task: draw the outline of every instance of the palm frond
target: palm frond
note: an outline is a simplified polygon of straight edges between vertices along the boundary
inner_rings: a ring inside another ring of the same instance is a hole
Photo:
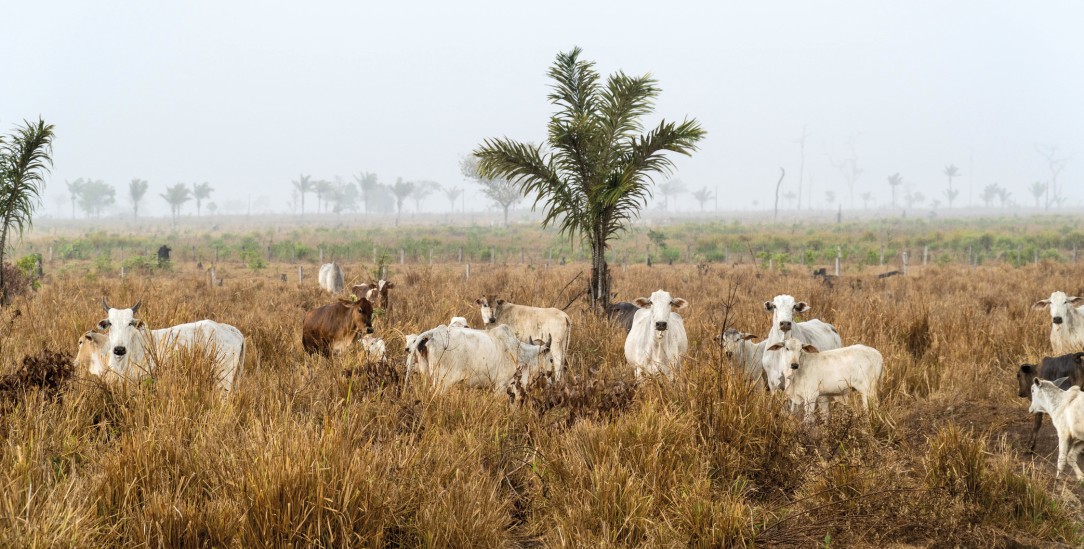
[[[17,128],[11,139],[0,142],[0,216],[0,247],[7,246],[7,236],[12,229],[21,236],[32,224],[32,213],[41,202],[41,195],[44,190],[44,174],[52,167],[52,140],[54,136],[54,126],[46,124],[41,119],[36,123],[24,120],[24,126]]]

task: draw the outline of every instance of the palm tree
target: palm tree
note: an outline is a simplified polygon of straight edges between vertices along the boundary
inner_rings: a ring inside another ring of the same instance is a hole
[[[305,194],[312,191],[314,187],[310,176],[301,174],[298,180],[291,181],[295,190],[300,194],[301,200],[301,215],[304,216],[304,202]]]
[[[1036,208],[1040,208],[1040,201],[1043,196],[1047,191],[1049,187],[1048,184],[1038,181],[1036,181],[1028,187],[1029,192],[1033,195],[1036,204]]]
[[[32,214],[41,203],[41,196],[44,190],[44,175],[52,166],[52,140],[54,136],[54,126],[45,124],[40,118],[36,124],[24,120],[24,127],[16,128],[12,136],[0,136],[0,304],[8,304],[8,290],[3,274],[4,255],[12,232],[21,237],[32,224]]]
[[[952,183],[954,178],[960,176],[959,170],[955,165],[951,164],[944,168],[943,172],[948,178],[948,188],[945,195],[948,200],[948,207],[952,209],[952,204],[959,192],[953,188]]]
[[[68,190],[72,208],[72,219],[75,219],[75,210],[77,202],[82,194],[85,183],[84,178],[79,178],[72,182],[65,182]]]
[[[463,189],[457,186],[453,187],[445,188],[444,193],[448,199],[451,207],[449,212],[454,212],[455,201],[457,200],[459,196],[463,193]]]
[[[693,196],[697,201],[700,205],[702,211],[704,211],[704,207],[706,203],[714,199],[715,195],[705,186],[699,190],[692,193]]]
[[[396,200],[397,213],[396,218],[396,226],[398,226],[401,214],[402,207],[404,200],[413,193],[415,184],[412,182],[405,182],[400,176],[394,185],[390,189]]]
[[[138,208],[140,203],[148,189],[149,185],[147,181],[136,178],[136,179],[131,180],[129,187],[129,194],[133,207],[134,218],[138,219]]]
[[[587,241],[592,251],[592,270],[587,294],[591,303],[603,310],[609,305],[611,280],[606,259],[608,244],[647,203],[655,177],[672,173],[673,163],[665,152],[690,155],[706,133],[694,118],[677,123],[662,121],[644,135],[641,119],[654,111],[654,101],[660,91],[655,80],[648,75],[633,77],[620,72],[613,74],[602,84],[592,62],[580,60],[581,49],[575,47],[571,52],[559,54],[547,75],[554,81],[549,99],[559,110],[550,118],[546,145],[533,145],[502,138],[487,139],[473,154],[478,158],[480,175],[489,178],[504,178],[519,184],[524,194],[537,193],[536,204],[544,203],[544,226],[555,224],[571,239],[578,237]]]
[[[191,191],[184,183],[179,183],[167,187],[166,192],[159,195],[168,202],[171,208],[174,223],[180,215],[180,210],[184,203],[192,199]]]
[[[660,184],[657,186],[664,198],[663,211],[669,211],[669,198],[683,193],[687,190],[684,182],[679,179],[672,179],[668,181]]]
[[[105,207],[115,203],[115,188],[104,181],[88,179],[82,186],[79,197],[79,206],[85,213],[87,217],[93,216],[100,217],[102,211]]]
[[[205,182],[198,184],[193,183],[192,197],[196,200],[197,210],[197,216],[201,216],[201,209],[202,201],[210,198],[210,194],[215,190],[209,186],[209,183]]]
[[[863,209],[868,209],[868,205],[872,197],[872,193],[867,191],[860,194],[860,198],[862,199],[863,203]]]
[[[374,192],[379,185],[377,174],[369,172],[363,172],[353,176],[361,193],[361,199],[365,204],[365,210],[367,213],[373,210],[370,200]]]
[[[903,184],[903,180],[900,174],[898,172],[888,177],[888,184],[890,185],[892,193],[891,200],[891,204],[892,208],[896,208],[896,196],[897,188]]]
[[[441,188],[439,183],[431,181],[421,181],[416,183],[414,188],[411,194],[411,198],[415,201],[415,213],[420,212],[420,204],[424,199]]]
[[[319,180],[313,183],[313,191],[316,195],[318,203],[317,213],[326,212],[327,202],[324,197],[328,197],[334,192],[335,188],[331,181],[324,180]]]

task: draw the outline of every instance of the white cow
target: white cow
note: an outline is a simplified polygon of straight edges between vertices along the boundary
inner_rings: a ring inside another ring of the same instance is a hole
[[[555,308],[542,308],[516,304],[490,296],[481,298],[475,301],[480,307],[481,316],[487,329],[500,325],[508,325],[518,337],[543,340],[552,339],[553,377],[556,382],[561,379],[570,338],[571,324],[569,316],[564,312]]]
[[[1049,415],[1057,432],[1059,444],[1058,451],[1057,471],[1056,475],[1060,476],[1067,460],[1079,479],[1084,481],[1084,476],[1078,464],[1078,456],[1084,448],[1084,399],[1081,395],[1080,387],[1074,385],[1063,391],[1061,387],[1068,385],[1068,378],[1061,378],[1053,382],[1036,378],[1031,389],[1032,395],[1031,413],[1044,413]]]
[[[680,310],[687,306],[686,300],[679,298],[672,298],[670,294],[660,289],[651,294],[650,298],[637,298],[633,303],[640,308],[636,313],[624,346],[626,361],[635,367],[635,375],[638,380],[645,372],[649,375],[663,374],[672,381],[680,367],[683,355],[688,351],[688,341],[682,318],[672,310]]]
[[[1040,310],[1044,308],[1049,308],[1052,320],[1050,339],[1054,356],[1077,352],[1084,351],[1084,306],[1084,297],[1070,296],[1060,291],[1054,291],[1049,299],[1038,301],[1033,304],[1033,309]]]
[[[515,398],[520,395],[520,389],[526,386],[552,362],[550,341],[540,344],[530,344],[519,341],[509,326],[501,325],[489,330],[478,330],[466,328],[452,328],[442,325],[408,339],[408,378],[412,368],[429,379],[442,391],[461,382],[470,387],[491,389],[498,394],[508,394]]]
[[[820,352],[815,346],[806,344],[792,337],[788,337],[782,342],[771,345],[767,350],[779,353],[788,365],[785,375],[785,392],[791,403],[792,411],[804,406],[807,420],[811,420],[815,407],[819,407],[822,413],[827,414],[829,399],[842,399],[852,390],[860,393],[864,409],[868,410],[870,397],[876,401],[878,387],[883,371],[883,358],[880,352],[868,346],[857,345]]]
[[[336,263],[328,263],[321,266],[318,276],[319,285],[325,290],[334,294],[341,292],[344,287],[344,274],[342,268]]]
[[[366,334],[359,341],[361,350],[363,354],[364,358],[367,362],[385,362],[387,358],[386,349],[386,344],[381,338]]]
[[[757,337],[751,334],[741,332],[732,328],[728,328],[719,336],[719,340],[722,345],[727,357],[736,361],[737,365],[741,367],[747,379],[754,382],[760,386],[766,386],[766,378],[763,367],[763,357],[767,344],[766,339],[754,344],[751,340]]]
[[[109,353],[107,366],[119,380],[137,381],[151,375],[157,361],[171,353],[184,348],[203,347],[213,352],[214,369],[213,374],[218,388],[227,393],[233,389],[244,364],[244,337],[238,329],[230,325],[208,320],[199,321],[156,330],[147,330],[143,321],[134,317],[140,305],[139,301],[131,308],[121,309],[111,308],[103,298],[103,305],[107,312],[107,318],[98,323],[100,328],[108,331],[106,348]]]
[[[761,362],[771,391],[783,389],[783,377],[788,365],[779,353],[769,350],[773,345],[781,342],[788,337],[796,338],[803,343],[811,345],[822,351],[840,348],[842,344],[840,337],[832,325],[816,319],[800,322],[794,322],[794,313],[806,313],[812,309],[805,301],[796,303],[792,296],[784,294],[764,303],[765,310],[773,315],[772,323],[769,334],[765,340],[767,347]]]

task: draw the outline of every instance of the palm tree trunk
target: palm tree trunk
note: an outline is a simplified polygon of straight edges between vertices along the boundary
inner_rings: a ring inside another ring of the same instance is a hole
[[[506,229],[508,226],[508,217],[509,205],[505,205],[503,208],[504,219],[504,223],[503,225]]]
[[[610,294],[611,280],[605,255],[606,245],[601,236],[596,234],[591,237],[592,259],[591,276],[588,289],[589,303],[604,312],[610,304]]]

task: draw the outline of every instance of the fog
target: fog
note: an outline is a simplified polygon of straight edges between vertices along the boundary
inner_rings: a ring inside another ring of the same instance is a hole
[[[958,166],[956,208],[982,205],[981,190],[994,182],[1009,191],[1008,204],[1034,205],[1027,185],[1051,179],[1044,147],[1067,161],[1058,179],[1069,207],[1084,203],[1084,76],[1078,55],[1084,51],[1084,4],[1073,2],[757,2],[739,6],[720,3],[596,2],[375,3],[371,2],[89,2],[72,0],[7,4],[0,25],[0,51],[6,52],[0,96],[0,128],[5,134],[20,121],[40,117],[56,126],[55,161],[44,204],[47,216],[71,217],[66,181],[87,178],[114,185],[117,199],[102,215],[131,215],[127,183],[135,177],[151,182],[140,213],[168,216],[169,208],[159,194],[174,183],[210,183],[219,210],[292,212],[291,181],[302,175],[350,184],[360,172],[376,172],[381,183],[423,180],[467,188],[467,210],[483,209],[488,201],[460,173],[459,160],[488,136],[541,142],[551,109],[545,73],[557,53],[579,45],[600,72],[652,73],[663,87],[655,119],[697,118],[709,133],[696,155],[677,159],[678,177],[690,191],[705,187],[719,193],[718,210],[771,209],[780,167],[786,170],[781,192],[797,192],[799,171],[804,172],[803,208],[852,207],[845,174],[833,166],[853,157],[861,174],[855,181],[854,208],[863,208],[862,193],[870,192],[869,209],[885,207],[891,199],[887,176],[900,173],[899,203],[906,189],[946,208],[944,167]],[[700,210],[690,192],[670,197],[670,210]],[[439,191],[421,202],[422,211],[446,211],[447,198]],[[804,162],[797,140],[806,131]],[[780,201],[784,209],[798,206],[794,198]],[[305,207],[311,214],[317,200],[310,194]],[[195,214],[193,201],[181,213]]]

